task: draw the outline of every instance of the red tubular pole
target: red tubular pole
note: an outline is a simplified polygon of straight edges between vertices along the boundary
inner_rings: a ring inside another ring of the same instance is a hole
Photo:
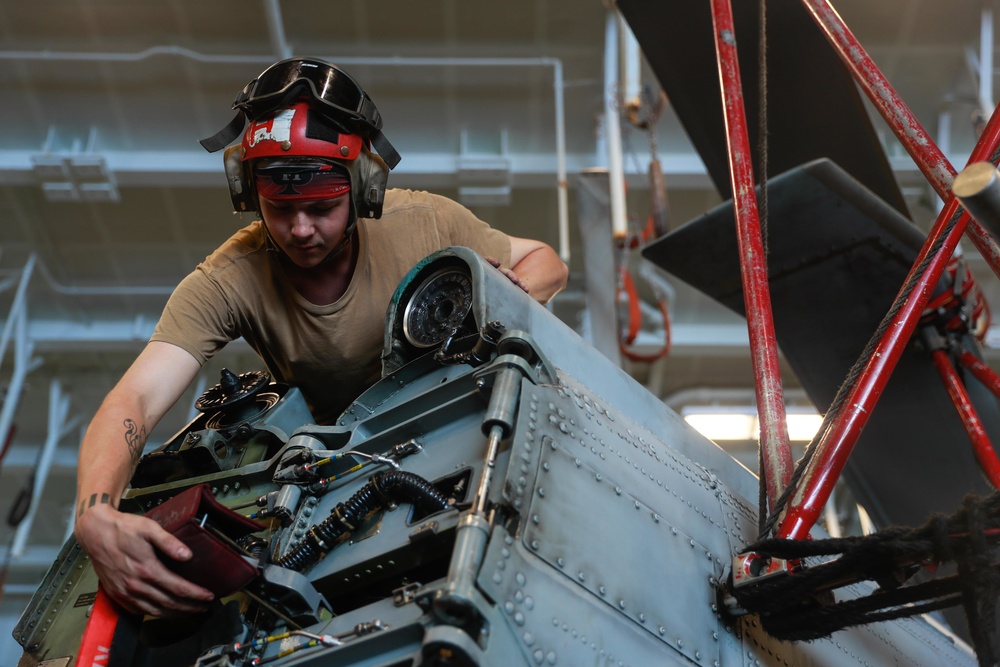
[[[986,364],[967,350],[963,350],[957,357],[960,364],[972,372],[972,374],[996,396],[1000,397],[1000,377]]]
[[[930,260],[924,272],[919,276],[910,296],[902,305],[846,396],[840,410],[821,437],[793,494],[776,531],[778,538],[804,539],[821,514],[846,462],[919,320],[964,231],[969,215],[959,214],[957,199],[951,198],[939,216],[920,254],[904,284],[908,284],[914,277],[920,265],[931,252],[932,242],[943,235],[948,222],[956,215],[961,216],[946,236],[940,249]]]
[[[982,469],[994,488],[1000,488],[1000,458],[998,458],[983,424],[979,417],[963,384],[945,351],[935,349],[932,353],[932,359],[941,377],[971,441],[975,455]]]
[[[957,172],[886,79],[828,0],[803,0],[805,5],[851,72],[939,196],[946,202],[951,195],[951,185]],[[992,236],[977,221],[971,220],[967,230],[970,238],[996,275],[1000,278],[1000,247]],[[1000,138],[1000,126],[991,122],[980,138],[980,143],[988,142],[990,149],[979,158],[996,164],[1000,158],[996,151]]]
[[[723,102],[732,192],[738,236],[741,272],[755,382],[756,398],[761,425],[761,441],[764,475],[769,499],[777,499],[790,480],[793,467],[786,422],[780,371],[757,203],[750,145],[743,102],[732,11],[730,0],[712,0],[713,25]]]
[[[844,400],[841,410],[822,435],[779,523],[776,534],[780,538],[804,539],[819,517],[848,458],[915,328],[936,286],[971,219],[966,213],[959,214],[958,200],[949,196],[904,284],[916,281],[908,301],[902,305]],[[969,159],[969,163],[996,158],[996,148],[1000,134],[1000,113],[995,110]],[[839,47],[835,37],[849,37],[852,43],[857,43],[829,5],[819,0],[802,0],[816,13],[815,6],[829,10],[821,17],[817,17],[835,45]],[[943,237],[941,247],[929,262],[922,276],[916,277],[917,268],[929,257],[932,247]],[[919,146],[934,146],[924,132],[913,130],[918,124],[914,118],[911,126],[905,126],[924,139],[919,142],[903,142]],[[858,44],[850,53],[868,64],[870,71],[878,71]],[[828,13],[842,29],[831,29],[822,23]],[[841,55],[859,78],[864,75],[860,67],[854,67],[850,57]],[[961,216],[946,236],[947,224],[957,215]],[[913,118],[899,102],[901,108],[897,110],[906,118]],[[924,173],[940,173],[940,169],[927,168]],[[991,264],[995,272],[1000,264]],[[985,254],[986,261],[993,261]]]

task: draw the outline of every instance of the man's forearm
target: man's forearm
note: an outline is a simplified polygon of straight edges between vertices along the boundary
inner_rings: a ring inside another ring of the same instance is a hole
[[[117,508],[118,500],[128,483],[141,455],[148,436],[148,430],[136,409],[116,403],[113,397],[109,396],[89,427],[81,445],[77,484],[78,498],[77,517],[96,504],[108,504]]]
[[[528,287],[528,294],[541,303],[546,303],[566,286],[568,275],[568,269],[553,249],[547,246],[533,250],[521,259],[512,269],[517,275]]]

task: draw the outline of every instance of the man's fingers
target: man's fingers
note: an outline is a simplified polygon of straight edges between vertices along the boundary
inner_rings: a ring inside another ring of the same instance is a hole
[[[156,558],[149,565],[143,580],[152,584],[170,600],[207,601],[214,599],[214,593],[187,580],[171,571]],[[156,549],[167,557],[179,561],[186,561],[193,557],[190,549],[180,540],[153,521],[148,521],[146,538]]]
[[[83,515],[76,525],[77,538],[90,556],[99,580],[110,597],[128,612],[161,616],[173,616],[204,611],[214,596],[211,591],[196,585],[170,570],[164,563],[188,560],[194,556],[186,545],[150,518],[118,512],[105,506],[96,506]]]
[[[157,523],[151,520],[147,520],[144,525],[146,539],[161,553],[172,560],[183,561],[189,560],[192,556],[190,549],[180,540]]]

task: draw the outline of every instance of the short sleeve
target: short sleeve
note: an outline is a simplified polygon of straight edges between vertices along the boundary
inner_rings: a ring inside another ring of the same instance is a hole
[[[171,295],[150,340],[171,343],[190,353],[202,364],[206,362],[227,343],[239,337],[232,310],[220,287],[201,270],[197,268],[180,283]]]
[[[496,258],[505,266],[510,266],[511,248],[509,237],[478,218],[468,209],[459,203],[441,196],[436,203],[437,223],[444,245],[469,247],[484,256]]]

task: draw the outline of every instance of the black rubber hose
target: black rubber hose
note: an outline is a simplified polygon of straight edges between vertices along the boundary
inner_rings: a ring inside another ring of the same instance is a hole
[[[430,514],[449,508],[448,499],[427,480],[417,475],[403,471],[393,470],[376,474],[356,493],[344,503],[338,504],[329,517],[309,530],[304,539],[286,554],[274,561],[280,566],[297,571],[301,571],[314,564],[335,547],[340,538],[353,532],[373,514],[393,502],[407,502]]]

